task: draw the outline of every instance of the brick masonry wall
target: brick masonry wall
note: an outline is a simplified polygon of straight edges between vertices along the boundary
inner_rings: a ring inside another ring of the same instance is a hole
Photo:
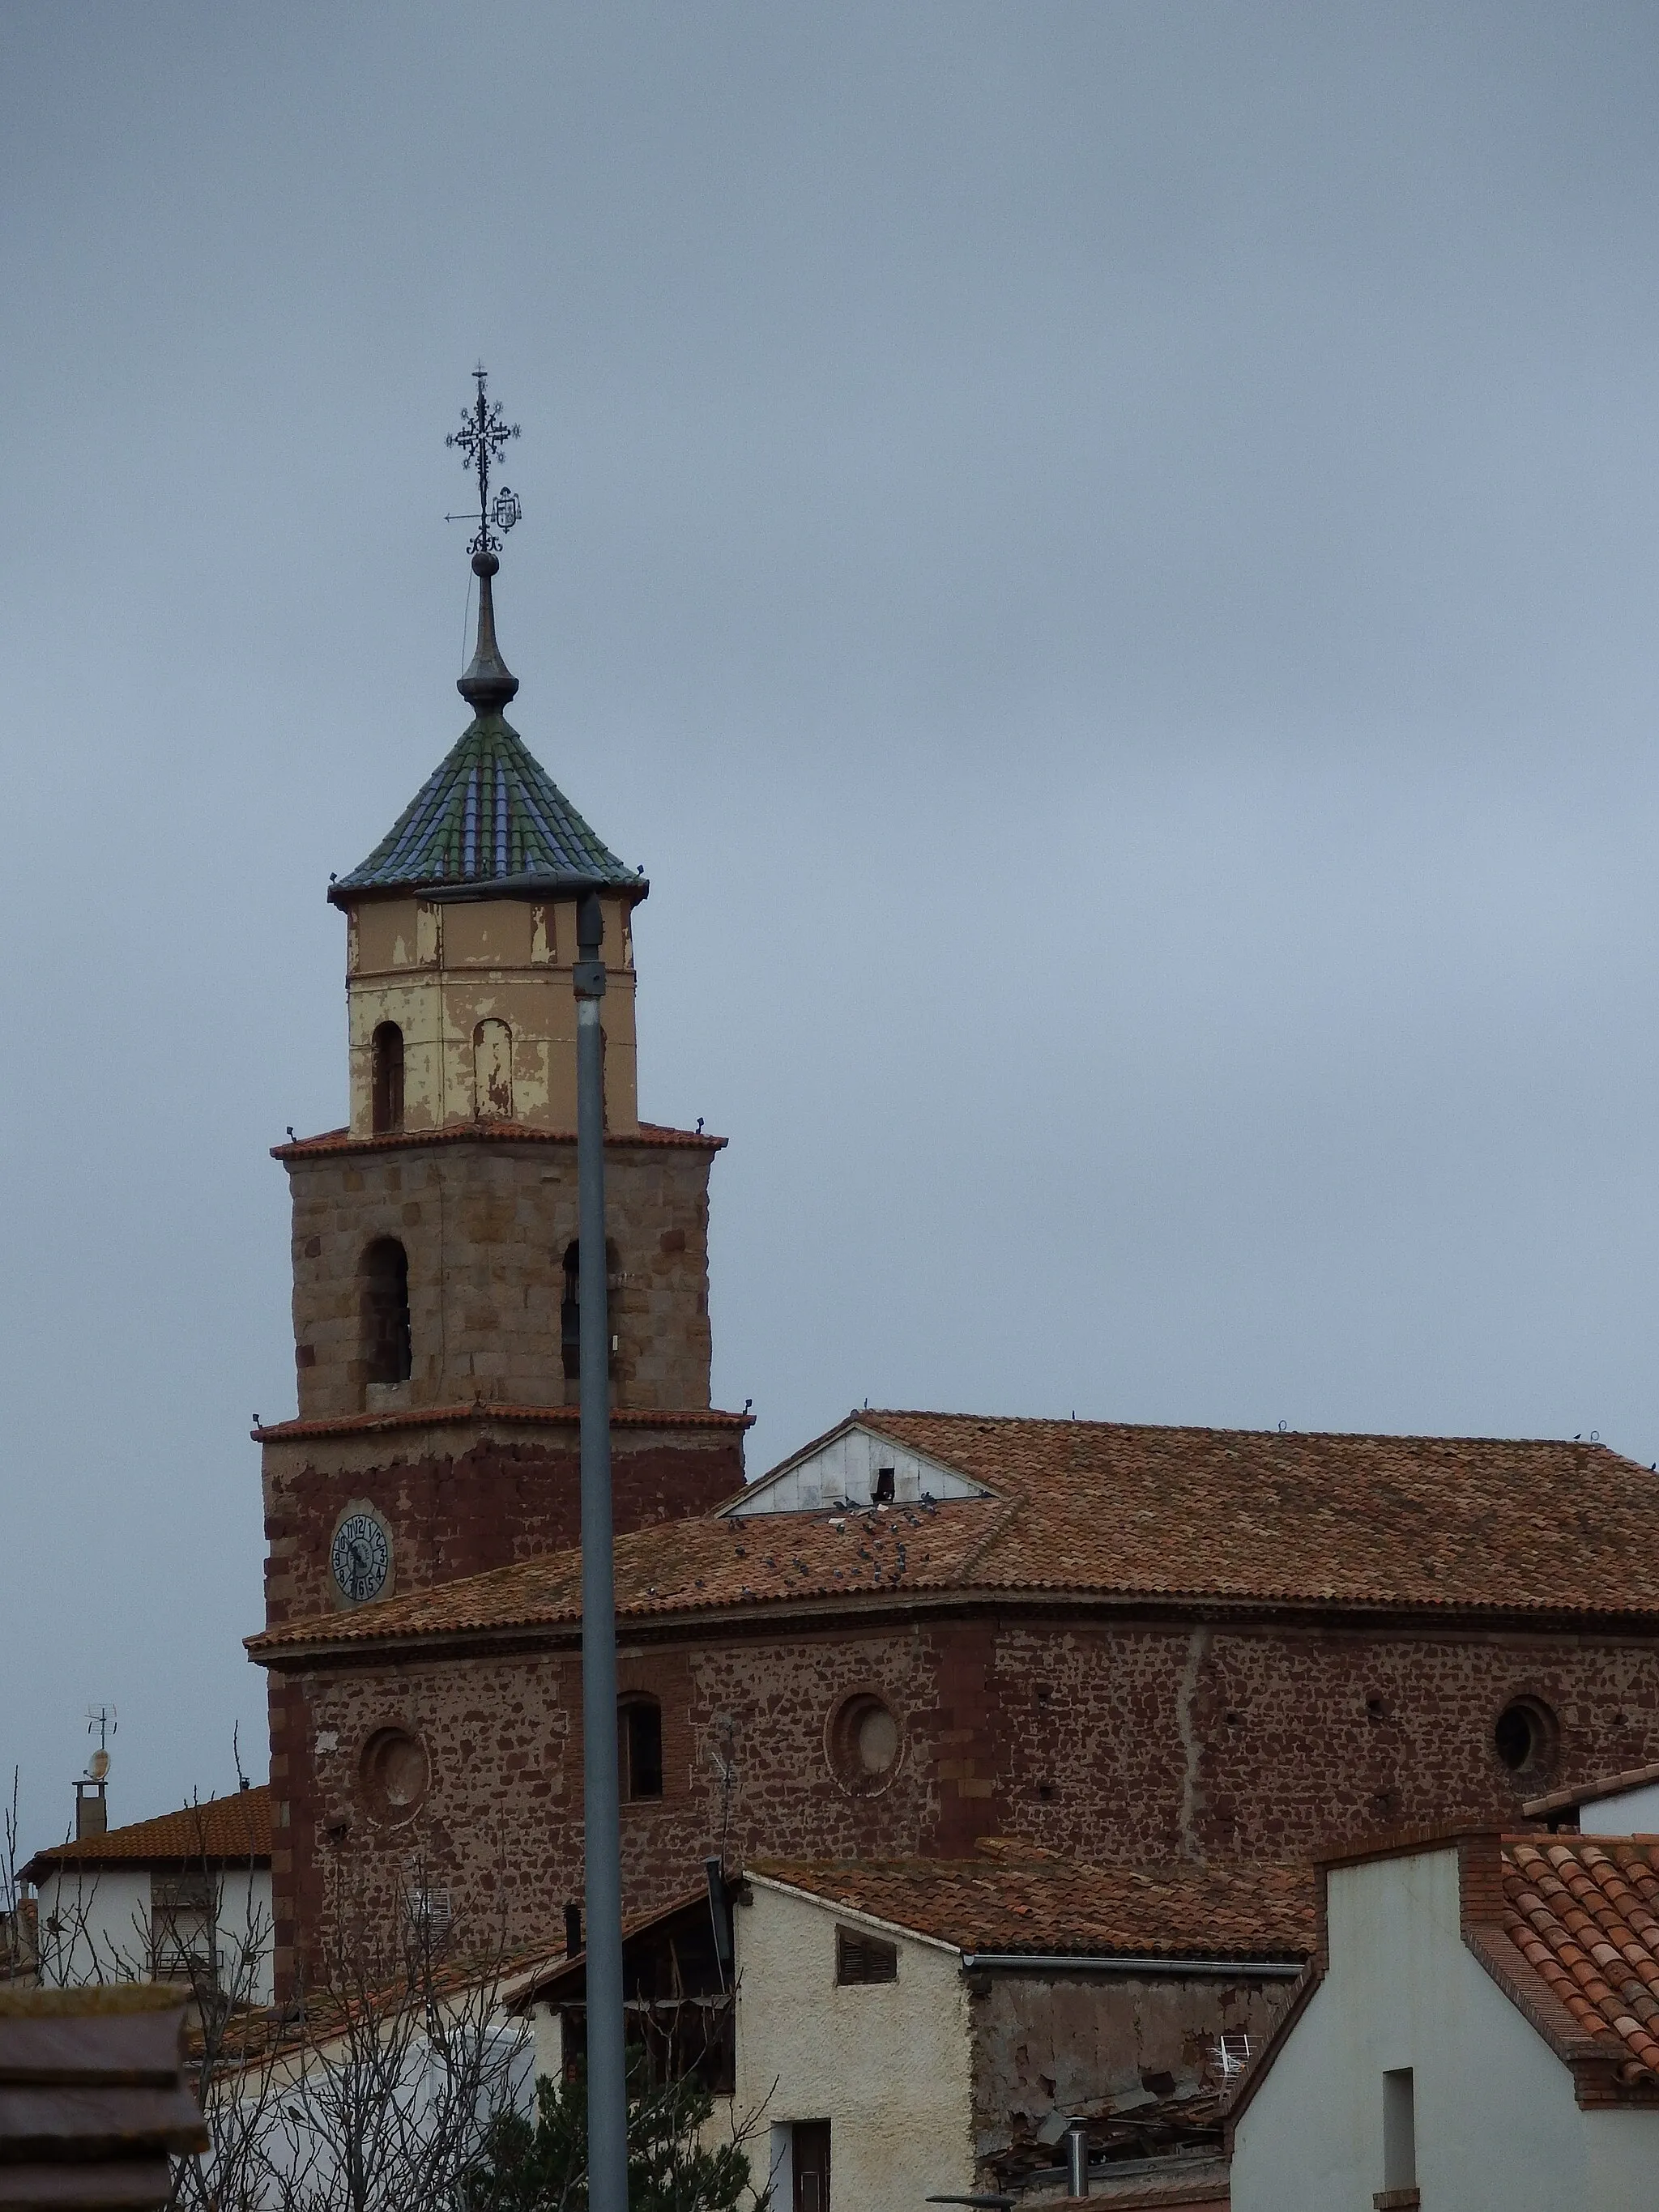
[[[476,1420],[425,1428],[404,1443],[393,1431],[268,1442],[264,1448],[267,1624],[325,1612],[340,1601],[329,1565],[332,1532],[345,1507],[367,1503],[382,1516],[392,1534],[393,1580],[386,1593],[404,1592],[578,1545],[580,1534],[580,1437],[574,1424],[544,1429],[495,1422],[481,1414]],[[619,1532],[704,1511],[738,1492],[744,1479],[741,1427],[617,1428],[613,1433],[613,1520]]]
[[[384,1236],[399,1239],[408,1254],[412,1374],[407,1385],[380,1386],[374,1405],[435,1406],[473,1401],[559,1406],[575,1397],[563,1374],[560,1309],[564,1290],[563,1255],[578,1233],[575,1144],[478,1140],[292,1157],[294,1321],[300,1417],[311,1420],[371,1410],[362,1353],[361,1261],[368,1244]],[[607,1223],[617,1260],[610,1297],[616,1401],[623,1408],[691,1411],[709,1406],[711,1342],[708,1309],[708,1181],[714,1148],[611,1143],[607,1147]]]
[[[696,1880],[707,1851],[829,1857],[967,1853],[978,1834],[1014,1832],[1083,1860],[1167,1863],[1184,1857],[1297,1858],[1406,1825],[1513,1822],[1541,1778],[1509,1775],[1492,1749],[1492,1723],[1509,1698],[1525,1692],[1547,1701],[1560,1722],[1559,1784],[1659,1759],[1659,1655],[1638,1640],[1433,1629],[1044,1620],[1024,1613],[739,1632],[730,1623],[696,1638],[623,1647],[623,1686],[657,1694],[665,1710],[665,1796],[624,1811],[624,1875],[629,1909],[662,1901]],[[556,1943],[562,1905],[581,1887],[580,1662],[574,1650],[549,1650],[272,1675],[273,1778],[284,1812],[275,1868],[282,1971],[291,1972],[295,1943],[326,1952],[334,1869],[374,1917],[394,1913],[398,1881],[417,1862],[449,1888],[458,1917],[525,1944]],[[886,1698],[902,1723],[902,1749],[892,1781],[877,1796],[849,1796],[830,1767],[825,1728],[845,1696],[872,1687]],[[405,1726],[426,1744],[433,1779],[425,1802],[403,1826],[377,1826],[358,1782],[361,1752],[375,1729]]]

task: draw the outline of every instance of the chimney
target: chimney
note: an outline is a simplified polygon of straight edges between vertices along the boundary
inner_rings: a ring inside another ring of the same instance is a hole
[[[105,1836],[107,1832],[107,1807],[105,1782],[101,1778],[94,1782],[78,1781],[76,1784],[76,1838],[77,1841]]]

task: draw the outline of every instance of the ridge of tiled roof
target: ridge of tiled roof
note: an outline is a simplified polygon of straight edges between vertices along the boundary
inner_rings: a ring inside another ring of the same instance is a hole
[[[973,1954],[1066,1954],[1132,1959],[1201,1958],[1300,1964],[1313,1950],[1316,1941],[1316,1879],[1307,1866],[1272,1863],[1183,1863],[1170,1867],[1094,1866],[1066,1860],[911,1860],[833,1863],[763,1858],[750,1860],[744,1872]]]
[[[1504,1840],[1504,1933],[1587,2035],[1612,2047],[1625,2063],[1659,2082],[1659,1844],[1645,1838],[1508,1838]]]
[[[636,1618],[917,1594],[1052,1594],[1118,1601],[1192,1602],[1627,1619],[1659,1616],[1659,1561],[1651,1542],[1659,1477],[1597,1443],[1246,1431],[861,1410],[853,1420],[983,1483],[992,1497],[840,1514],[826,1509],[667,1522],[619,1539],[616,1553],[618,1612]],[[292,1623],[248,1641],[256,1654],[309,1643],[336,1644],[572,1626],[580,1620],[580,1557],[574,1551],[528,1560],[348,1613]]]
[[[332,891],[456,885],[511,878],[523,889],[539,878],[586,877],[644,896],[645,878],[617,859],[571,805],[498,709],[479,713],[368,859],[333,884]]]
[[[22,1873],[37,1884],[42,1875],[70,1867],[88,1868],[150,1862],[230,1862],[269,1858],[271,1851],[272,1803],[270,1784],[261,1784],[216,1799],[38,1851]]]

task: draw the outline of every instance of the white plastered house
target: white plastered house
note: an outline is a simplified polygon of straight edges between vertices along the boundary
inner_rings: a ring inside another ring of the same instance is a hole
[[[268,1784],[122,1827],[91,1832],[38,1853],[20,1873],[35,1889],[40,1979],[58,1986],[125,1981],[173,1981],[200,1987],[213,1978],[240,2002],[265,2006],[272,2002],[271,1803]]]
[[[1610,1832],[1615,1798],[1603,1798],[1589,1833],[1565,1826],[1589,1792],[1534,1814],[1561,1820],[1557,1832],[1467,1835],[1358,1855],[1322,1869],[1321,1945],[1281,2027],[1239,2087],[1230,2118],[1231,2212],[1328,2212],[1333,2205],[1371,2205],[1384,2212],[1638,2212],[1659,2206],[1659,1836]]]
[[[720,1910],[706,1891],[632,1924],[625,1933],[624,1984],[636,2035],[653,2021],[662,2053],[695,2045],[703,2077],[717,2095],[712,2138],[742,2130],[756,2182],[769,2178],[776,2212],[912,2212],[929,2197],[1015,2188],[1032,2203],[1061,2196],[1060,2140],[1069,2119],[1085,2124],[1097,2192],[1152,2185],[1168,2212],[1207,2212],[1224,2206],[1219,2115],[1229,2055],[1266,2042],[1313,1939],[1311,1881],[1294,1869],[1103,1869],[1080,1867],[990,1839],[976,1860],[818,1865],[757,1861],[732,1887],[722,1959]],[[580,2042],[586,1960],[580,1954],[538,1974],[517,1999],[536,2025],[538,2072],[558,2077]]]

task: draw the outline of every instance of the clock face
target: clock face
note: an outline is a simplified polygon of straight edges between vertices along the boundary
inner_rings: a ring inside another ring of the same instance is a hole
[[[331,1570],[339,1591],[349,1602],[359,1603],[377,1598],[386,1584],[391,1562],[391,1550],[386,1531],[377,1518],[366,1512],[353,1512],[343,1520],[334,1534],[331,1550]]]

